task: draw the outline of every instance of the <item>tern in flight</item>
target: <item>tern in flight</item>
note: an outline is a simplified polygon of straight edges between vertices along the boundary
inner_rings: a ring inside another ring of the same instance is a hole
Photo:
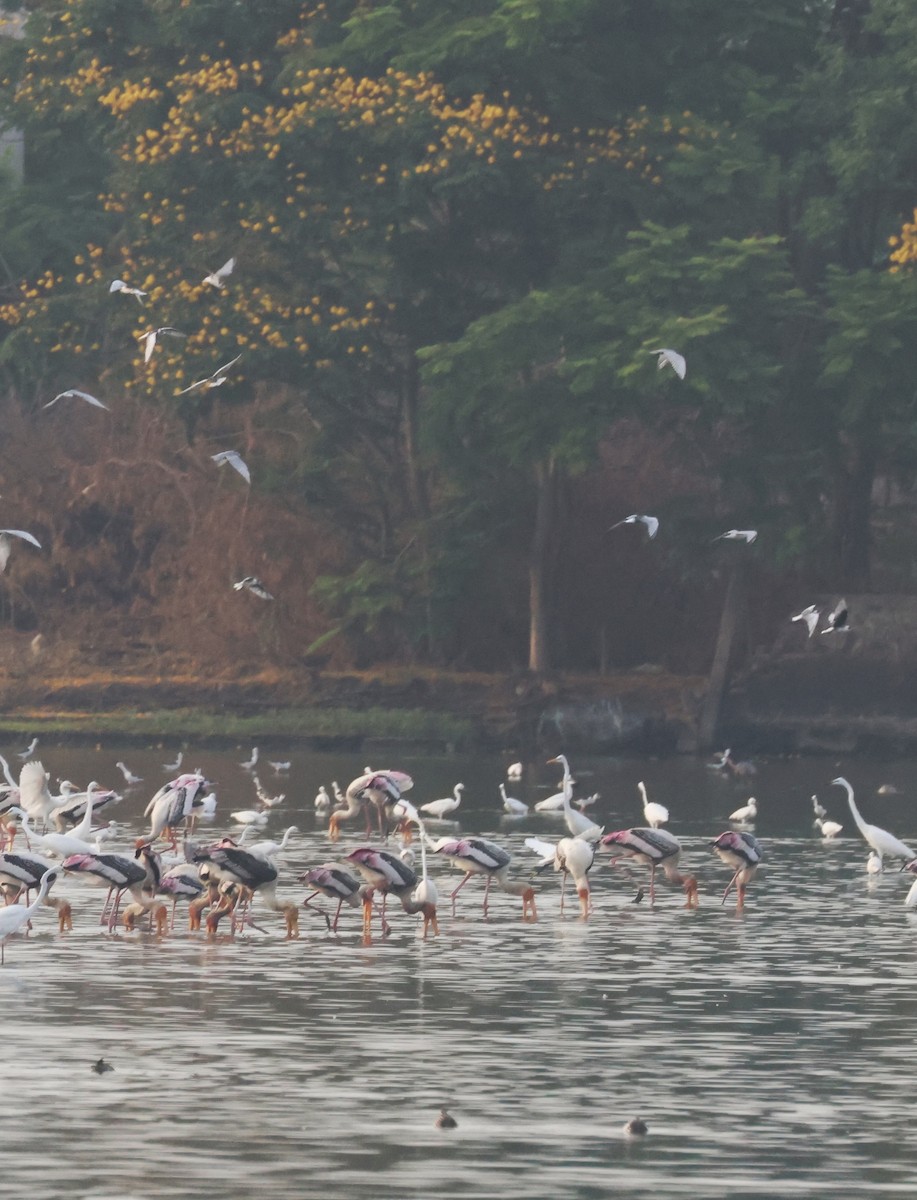
[[[164,336],[169,336],[185,338],[187,335],[173,327],[158,327],[160,328],[150,330],[138,335],[139,340],[144,343],[144,362],[148,363],[151,358],[159,337]]]
[[[222,385],[227,380],[229,370],[241,359],[241,354],[219,368],[209,376],[195,382],[176,394],[180,395],[198,389],[208,390]]]
[[[659,521],[656,517],[642,514],[632,514],[610,527],[609,531],[625,524],[634,524],[638,522],[642,523],[646,526],[650,540],[656,536],[659,526]]]
[[[713,539],[714,542],[718,540],[726,540],[743,541],[747,544],[753,543],[756,539],[758,535],[757,530],[744,530],[732,529],[724,532]]]
[[[237,452],[233,450],[229,450],[219,452],[211,456],[212,460],[219,466],[226,464],[231,466],[244,478],[247,483],[251,484],[251,479],[249,470],[245,462]]]
[[[816,630],[820,616],[820,610],[814,605],[809,605],[799,613],[791,617],[791,621],[804,621],[808,630],[808,637],[812,637]]]
[[[217,270],[205,276],[203,280],[204,285],[209,285],[221,289],[225,286],[225,281],[232,272],[235,266],[235,259],[233,256]]]
[[[144,297],[148,296],[148,292],[134,287],[129,286],[126,282],[120,279],[116,279],[112,281],[109,289],[110,293],[120,292],[126,295],[134,295],[142,306]]]
[[[233,584],[233,590],[248,590],[261,599],[269,601],[274,599],[273,595],[268,591],[264,585],[257,577],[248,576]]]
[[[49,408],[59,400],[71,398],[79,398],[91,405],[103,409],[108,410],[108,406],[90,394],[76,389],[69,389],[56,395],[53,399],[42,406],[45,409]]]
[[[11,546],[10,537],[17,537],[33,544],[36,548],[41,549],[41,545],[33,535],[25,531],[9,529],[0,530],[0,574],[5,570],[11,551]]]
[[[846,600],[840,599],[833,611],[827,615],[827,628],[822,630],[822,634],[840,631],[845,632],[849,630],[848,619],[848,610]]]
[[[657,368],[661,370],[667,365],[671,366],[677,376],[683,380],[686,374],[686,360],[681,354],[674,350],[669,348],[659,348],[649,352],[657,356]]]

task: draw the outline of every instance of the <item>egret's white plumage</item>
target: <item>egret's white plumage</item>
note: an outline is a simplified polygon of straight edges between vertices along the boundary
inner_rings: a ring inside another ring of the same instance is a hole
[[[219,452],[211,456],[212,460],[219,466],[227,464],[234,468],[243,478],[247,483],[251,484],[251,478],[248,466],[237,452],[233,450],[228,450]]]
[[[631,514],[609,528],[609,532],[625,524],[630,524],[643,523],[647,530],[650,540],[656,536],[659,526],[659,521],[656,517],[644,514]]]
[[[429,802],[420,806],[420,811],[426,813],[434,819],[442,819],[457,810],[461,803],[464,783],[457,783],[453,790],[453,797],[444,798]]]
[[[644,817],[648,825],[657,829],[669,821],[669,811],[665,806],[648,800],[645,784],[641,781],[637,785],[642,797]]]
[[[820,610],[814,605],[810,605],[791,618],[792,621],[804,621],[808,631],[808,636],[811,638],[815,632],[820,618]]]
[[[512,781],[517,781],[522,779],[523,773],[523,764],[521,761],[510,764],[506,770],[507,778]]]
[[[881,857],[872,849],[868,856],[866,864],[866,870],[868,874],[874,875],[883,873],[884,869],[883,863]],[[915,890],[913,886],[911,890],[913,892]]]
[[[855,803],[853,786],[843,777],[833,779],[832,784],[840,786],[846,790],[850,809],[856,824],[864,838],[876,853],[881,861],[885,856],[900,858],[908,862],[917,857],[912,849],[888,831],[864,821]]]
[[[661,370],[667,366],[671,367],[679,379],[684,379],[686,374],[686,361],[683,355],[670,348],[659,348],[648,352],[657,356],[657,369]]]
[[[815,824],[822,834],[824,840],[832,840],[842,831],[843,826],[837,822],[820,818],[816,818]]]
[[[57,868],[52,868],[42,876],[36,897],[30,905],[13,904],[0,908],[0,965],[4,962],[5,943],[14,934],[27,925],[29,921],[43,902],[49,889],[59,876]]]
[[[527,815],[529,811],[529,806],[521,800],[508,796],[506,792],[505,784],[501,782],[499,788],[502,797],[504,810],[510,815],[519,817]]]
[[[827,817],[827,811],[823,805],[819,801],[817,795],[814,795],[810,798],[812,799],[814,815],[816,819],[822,819]]]
[[[730,821],[741,824],[751,824],[756,820],[757,814],[757,801],[755,797],[750,797],[746,805],[732,812],[729,816]]]
[[[123,762],[119,761],[114,764],[121,772],[128,786],[133,786],[143,781],[142,777],[136,776]]]

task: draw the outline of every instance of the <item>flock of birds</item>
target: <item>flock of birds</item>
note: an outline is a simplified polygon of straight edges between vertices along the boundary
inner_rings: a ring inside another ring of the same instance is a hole
[[[195,381],[176,394],[181,395],[197,391],[206,391],[223,385],[230,377],[230,372],[242,358],[240,353],[210,374]],[[162,337],[183,338],[189,335],[171,326],[159,326],[144,331],[137,336],[143,347],[144,363],[149,362]],[[5,570],[11,551],[11,538],[18,538],[42,550],[41,544],[33,534],[25,530],[5,529],[0,531],[0,574]],[[229,464],[250,486],[252,474],[241,455],[235,449],[225,449],[209,456],[218,468]],[[41,407],[48,409],[63,400],[80,400],[93,407],[109,411],[109,406],[91,393],[75,388],[69,388],[57,394]],[[203,277],[203,284],[222,290],[236,265],[236,258],[231,258],[219,268]],[[246,590],[263,600],[274,600],[273,596],[255,576],[246,576],[232,585],[235,590]],[[135,297],[142,306],[148,292],[128,285],[124,280],[114,279],[109,286],[109,293]]]
[[[0,963],[9,937],[26,929],[40,908],[55,908],[61,933],[72,928],[72,903],[53,892],[61,876],[81,876],[107,888],[99,919],[108,929],[134,929],[142,919],[161,935],[174,928],[178,903],[187,903],[189,928],[216,934],[224,920],[233,933],[251,924],[254,904],[282,915],[288,938],[298,936],[301,909],[320,914],[328,931],[337,931],[344,909],[362,909],[362,935],[368,940],[377,921],[384,936],[390,932],[388,901],[421,918],[424,937],[439,932],[440,889],[429,870],[430,862],[447,862],[463,874],[448,896],[454,915],[458,896],[473,879],[483,879],[482,908],[486,917],[494,889],[521,899],[523,919],[537,920],[536,881],[549,868],[560,875],[560,912],[564,911],[567,881],[571,879],[584,920],[593,913],[590,874],[597,865],[643,868],[648,874],[649,903],[655,903],[657,882],[664,881],[684,891],[686,909],[699,905],[697,876],[682,870],[682,843],[666,827],[670,813],[638,783],[644,824],[607,832],[586,813],[598,795],[573,799],[575,777],[564,754],[548,761],[563,770],[558,790],[532,806],[532,812],[557,814],[567,829],[556,841],[532,836],[523,841],[535,859],[520,865],[505,847],[489,839],[452,830],[436,838],[427,826],[456,821],[465,786],[457,782],[451,795],[416,806],[407,798],[414,780],[402,770],[365,768],[343,791],[337,783],[319,788],[313,809],[335,845],[348,825],[361,826],[358,846],[301,872],[295,880],[307,890],[301,899],[278,895],[283,854],[299,828],[290,824],[280,840],[259,836],[271,813],[285,804],[286,794],[271,795],[258,779],[259,751],[238,765],[252,776],[257,805],[230,813],[235,831],[208,841],[196,839],[201,821],[215,818],[218,797],[200,770],[182,771],[182,755],[163,766],[171,778],[151,796],[144,813],[150,828],[117,850],[109,844],[123,836],[114,820],[95,825],[122,797],[94,780],[83,791],[64,779],[55,795],[43,765],[33,758],[36,740],[25,750],[18,780],[0,755],[6,782],[0,789],[0,887],[6,904],[0,908]],[[729,827],[708,844],[731,872],[721,903],[734,891],[739,911],[765,854],[752,830],[759,811],[753,798],[729,815]],[[883,870],[885,858],[900,858],[904,869],[917,877],[917,853],[888,831],[867,823],[861,816],[850,783],[841,776],[832,782],[845,790],[855,824],[870,847],[869,873]],[[498,788],[505,813],[513,819],[527,816],[530,806],[506,793],[522,773],[522,764],[512,764]],[[813,796],[814,821],[824,839],[834,839],[843,829]],[[727,748],[710,767],[741,776],[755,773],[754,763],[736,761]],[[128,789],[144,783],[122,762],[117,763]],[[269,763],[276,776],[286,775],[291,763],[277,760]],[[904,903],[917,908],[917,880]],[[634,902],[644,900],[644,887],[638,886]],[[319,905],[319,897],[331,901],[333,909]]]

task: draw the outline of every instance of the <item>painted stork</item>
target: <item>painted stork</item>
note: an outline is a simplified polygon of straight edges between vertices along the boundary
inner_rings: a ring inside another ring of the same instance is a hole
[[[371,932],[372,892],[378,891],[396,896],[406,914],[422,913],[423,918],[423,935],[425,939],[431,927],[435,935],[439,933],[435,901],[431,902],[426,895],[417,895],[421,882],[415,871],[396,855],[384,850],[370,847],[360,847],[346,856],[346,860],[354,865],[369,886],[369,890],[363,897],[364,922],[363,927],[364,936],[369,937]],[[383,913],[383,933],[389,932]]]
[[[430,849],[450,861],[466,874],[451,894],[453,912],[458,893],[473,875],[482,875],[486,877],[483,905],[485,917],[488,911],[488,897],[490,888],[493,882],[504,892],[522,897],[523,907],[523,919],[527,919],[530,910],[532,920],[537,919],[534,888],[529,883],[508,880],[507,876],[512,856],[500,846],[483,838],[473,837],[456,839],[446,837],[430,844]]]
[[[0,884],[8,902],[15,900],[24,890],[27,903],[29,892],[39,887],[41,880],[46,873],[57,868],[51,861],[31,852],[21,850],[14,852],[0,853]],[[68,901],[45,894],[44,905],[57,910],[60,932],[72,930],[72,909]]]
[[[661,868],[667,879],[671,882],[682,887],[686,896],[685,908],[696,908],[698,904],[698,886],[695,876],[681,874],[677,865],[682,849],[679,840],[666,830],[647,827],[638,827],[613,832],[601,838],[601,843],[617,855],[612,861],[612,866],[620,854],[650,867],[650,903],[655,901],[655,876],[657,868]]]
[[[729,866],[736,869],[724,893],[722,903],[726,901],[730,890],[735,885],[737,892],[737,911],[743,908],[747,886],[755,876],[763,857],[763,850],[757,839],[749,832],[732,830],[721,834],[710,844],[715,853]]]

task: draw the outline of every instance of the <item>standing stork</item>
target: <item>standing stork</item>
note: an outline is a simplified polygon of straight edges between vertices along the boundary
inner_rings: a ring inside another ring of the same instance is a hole
[[[148,879],[146,865],[137,860],[114,854],[76,853],[65,858],[62,865],[65,871],[90,874],[108,883],[108,892],[99,923],[107,923],[110,933],[115,927],[122,895],[126,891],[130,893],[134,904],[146,909],[152,906],[152,898],[144,892]],[[110,902],[113,893],[115,901]]]
[[[601,838],[601,844],[613,851],[616,855],[622,855],[648,866],[650,870],[650,904],[655,900],[655,875],[657,868],[661,868],[667,879],[671,882],[682,887],[686,896],[685,908],[698,908],[698,886],[695,876],[681,874],[677,865],[682,849],[679,840],[666,830],[642,827],[637,827],[613,832]],[[611,865],[618,861],[616,856]]]
[[[555,844],[536,838],[527,838],[525,844],[542,858],[536,870],[540,871],[551,865],[556,872],[562,872],[560,912],[564,912],[565,888],[568,874],[572,876],[580,902],[582,918],[586,919],[592,911],[588,874],[595,862],[596,849],[595,844],[580,838],[563,838]]]
[[[55,865],[47,859],[28,851],[19,850],[15,852],[0,853],[0,886],[8,903],[15,900],[24,891],[27,904],[30,891],[39,887],[41,880],[46,873],[54,869]],[[72,930],[72,909],[68,901],[45,894],[43,904],[57,910],[60,933]]]
[[[298,910],[295,901],[279,901],[276,895],[278,868],[268,860],[231,844],[225,844],[229,840],[224,838],[224,843],[199,849],[193,855],[193,862],[204,863],[217,867],[222,876],[252,893],[258,892],[269,909],[284,914],[287,938],[299,937]],[[222,916],[229,912],[233,912],[233,932],[236,924],[233,904],[220,906],[207,917],[208,932],[214,933]]]
[[[732,887],[735,885],[737,892],[737,912],[743,908],[747,886],[754,878],[763,857],[763,850],[757,839],[750,832],[730,830],[720,835],[710,844],[715,853],[729,866],[735,868],[735,872],[724,893],[722,903],[724,904]]]
[[[454,912],[457,894],[473,875],[484,875],[486,879],[483,904],[484,916],[488,911],[488,897],[491,884],[495,883],[503,891],[510,894],[521,896],[523,904],[523,920],[527,919],[530,910],[532,921],[537,919],[534,888],[525,882],[508,880],[507,876],[512,856],[500,846],[483,838],[471,837],[458,839],[445,837],[430,844],[431,850],[452,862],[455,866],[466,873],[450,896]]]
[[[308,870],[299,876],[300,882],[314,890],[302,901],[303,907],[309,907],[312,899],[320,894],[338,902],[333,921],[329,920],[329,929],[336,933],[341,909],[344,903],[354,907],[363,902],[365,892],[371,890],[351,873],[336,862],[327,862],[319,866]]]
[[[416,872],[398,856],[387,851],[370,847],[360,847],[346,856],[346,860],[354,865],[369,886],[363,898],[364,923],[363,928],[364,937],[369,937],[371,932],[372,894],[375,890],[382,892],[384,896],[390,893],[398,899],[404,911],[410,914],[421,913],[423,917],[423,935],[425,939],[431,926],[435,935],[439,933],[435,901],[431,902],[423,891]],[[384,915],[383,907],[382,921],[384,934],[389,931]]]

